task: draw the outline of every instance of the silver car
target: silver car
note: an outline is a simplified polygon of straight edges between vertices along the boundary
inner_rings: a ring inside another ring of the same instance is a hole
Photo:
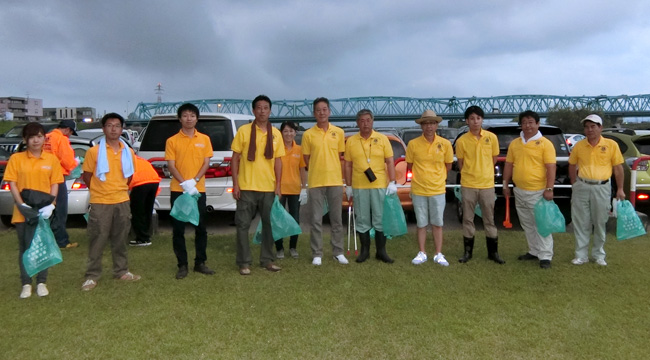
[[[80,177],[66,176],[65,179],[68,190],[68,215],[82,215],[87,213],[89,204],[89,193],[86,185]],[[9,184],[3,180],[0,186],[0,219],[5,226],[10,226],[14,203],[13,198],[9,190]],[[93,139],[71,136],[70,139],[71,145],[74,150],[76,156],[83,159],[88,149],[98,143],[100,137]],[[7,162],[0,159],[0,174],[4,175],[4,169]]]

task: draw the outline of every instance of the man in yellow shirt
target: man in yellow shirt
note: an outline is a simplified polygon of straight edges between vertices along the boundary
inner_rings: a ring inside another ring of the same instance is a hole
[[[443,266],[450,265],[442,253],[443,235],[443,218],[446,201],[445,199],[447,174],[451,167],[453,160],[453,149],[450,142],[446,139],[435,134],[442,119],[433,110],[426,110],[416,122],[422,127],[422,136],[410,141],[407,147],[406,154],[407,169],[412,171],[413,176],[411,182],[411,195],[417,223],[417,233],[419,252],[412,261],[415,266],[428,261],[425,247],[427,228],[431,224],[435,248],[434,262]]]
[[[534,210],[535,205],[542,197],[548,201],[553,200],[553,189],[555,181],[556,167],[556,152],[553,144],[540,133],[539,128],[540,116],[531,110],[527,110],[519,115],[519,123],[522,129],[520,136],[511,142],[508,149],[503,175],[503,194],[506,198],[510,196],[509,182],[512,178],[515,185],[514,190],[516,208],[520,224],[524,230],[529,249],[526,254],[519,256],[519,260],[539,260],[540,268],[550,268],[553,254],[553,235],[543,237],[538,233],[535,221]]]
[[[387,137],[373,130],[374,117],[371,111],[367,109],[362,109],[357,113],[356,118],[359,133],[352,136],[346,141],[345,162],[346,195],[348,199],[353,201],[356,223],[356,229],[360,237],[361,251],[355,262],[362,263],[369,257],[371,227],[375,229],[376,259],[388,263],[394,263],[385,250],[386,238],[383,232],[382,220],[384,196],[396,194],[395,170],[392,147]],[[340,212],[335,207],[333,211]]]
[[[70,144],[69,135],[76,135],[76,124],[74,120],[62,120],[59,124],[57,128],[49,132],[45,137],[45,141],[44,150],[53,154],[59,159],[63,172],[63,176],[67,176],[78,166],[78,161]],[[68,234],[66,230],[66,224],[68,212],[68,191],[66,182],[64,180],[59,186],[56,201],[57,205],[54,211],[51,221],[51,227],[58,245],[61,249],[70,248],[77,248],[78,242],[70,243]]]
[[[120,138],[124,124],[124,118],[116,113],[109,113],[102,118],[101,123],[105,137],[95,146],[88,150],[82,167],[83,171],[82,178],[90,191],[90,208],[87,228],[89,239],[89,251],[85,281],[82,286],[82,290],[87,291],[95,288],[102,271],[102,254],[106,244],[110,241],[113,261],[113,277],[125,281],[137,281],[141,277],[131,273],[128,268],[127,251],[127,239],[130,228],[130,219],[131,215],[128,190],[128,186],[134,171],[135,154]]]
[[[281,195],[282,157],[285,153],[282,136],[279,130],[271,126],[269,119],[271,112],[271,101],[266,95],[259,95],[252,101],[252,108],[255,119],[252,123],[241,126],[237,132],[231,146],[233,153],[231,164],[233,180],[233,196],[237,203],[235,218],[237,229],[236,247],[237,251],[236,260],[241,275],[249,275],[252,262],[249,240],[249,230],[252,219],[259,211],[262,223],[262,238],[260,256],[260,264],[267,270],[273,272],[281,271],[280,267],[274,264],[275,255],[273,250],[274,242],[271,226],[270,217],[272,205],[275,197]]]
[[[602,120],[598,115],[592,114],[581,121],[586,138],[578,142],[573,148],[569,158],[569,175],[572,186],[572,195],[571,204],[572,220],[576,241],[575,258],[571,261],[575,265],[581,265],[589,262],[588,249],[591,234],[593,228],[593,238],[592,257],[598,265],[606,266],[604,246],[606,238],[606,225],[610,208],[611,186],[610,179],[613,172],[617,186],[616,199],[624,200],[624,177],[622,164],[624,160],[617,143],[601,136],[602,128]]]
[[[308,170],[308,202],[311,215],[311,225],[310,236],[312,255],[312,264],[318,266],[322,264],[323,249],[322,228],[323,207],[326,200],[331,210],[329,214],[331,229],[331,235],[332,255],[339,264],[349,264],[343,253],[343,235],[342,212],[338,210],[342,203],[343,195],[343,170],[340,158],[345,150],[345,137],[342,129],[329,123],[330,110],[329,99],[321,97],[314,100],[313,109],[317,124],[303,133],[302,144],[302,150]]]
[[[190,103],[186,103],[178,107],[177,114],[181,127],[179,132],[167,139],[165,149],[165,159],[168,163],[168,167],[172,177],[170,184],[170,199],[172,207],[174,203],[184,191],[191,195],[198,194],[199,223],[195,228],[195,248],[194,271],[207,275],[213,275],[214,271],[206,265],[207,232],[205,224],[206,210],[205,173],[209,167],[210,159],[213,155],[213,149],[209,136],[199,132],[196,127],[200,115],[199,110],[196,106]],[[172,217],[173,235],[173,249],[176,256],[178,269],[175,279],[184,279],[188,274],[188,257],[184,235],[186,223]]]
[[[475,229],[474,220],[474,209],[478,202],[482,213],[483,222],[486,234],[486,242],[489,259],[501,264],[505,263],[498,254],[498,243],[497,230],[494,220],[495,191],[494,186],[494,169],[499,151],[498,139],[495,134],[482,129],[484,114],[483,110],[477,106],[471,106],[466,109],[464,116],[470,130],[458,139],[455,145],[458,164],[461,174],[461,191],[463,216],[464,255],[458,261],[464,263],[472,259]]]

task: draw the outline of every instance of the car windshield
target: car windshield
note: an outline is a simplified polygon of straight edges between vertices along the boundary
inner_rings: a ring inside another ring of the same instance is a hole
[[[650,137],[642,137],[644,138],[637,139],[633,142],[636,146],[638,150],[641,154],[648,155],[650,155]]]
[[[498,138],[500,150],[499,152],[499,156],[506,156],[508,147],[513,140],[520,136],[521,129],[517,126],[505,126],[501,127],[488,127],[487,130],[494,133]],[[544,126],[540,126],[539,129],[542,135],[552,142],[555,148],[557,157],[565,157],[569,156],[569,150],[561,130],[558,128]],[[459,137],[465,133],[462,133],[457,136]]]
[[[18,138],[22,137],[22,130],[24,126],[25,125],[20,125],[12,128],[4,134],[4,137],[7,138]]]
[[[229,151],[233,138],[233,131],[231,128],[231,121],[227,119],[208,119],[197,122],[196,129],[200,132],[209,136],[213,147],[213,151]],[[145,136],[140,147],[140,151],[165,151],[166,140],[180,131],[181,125],[178,120],[162,120],[160,121],[152,121],[148,124],[147,133],[152,134],[156,134],[156,136]],[[248,122],[246,121],[236,125],[240,126]]]

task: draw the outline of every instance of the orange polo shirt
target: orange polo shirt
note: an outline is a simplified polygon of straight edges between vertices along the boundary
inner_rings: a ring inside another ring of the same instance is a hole
[[[301,150],[301,146],[297,145],[294,141],[291,149],[290,150],[285,147],[285,156],[281,156],[282,166],[281,193],[285,195],[296,195],[300,193],[302,185],[302,182],[300,174],[300,169],[306,167]]]
[[[43,151],[40,157],[35,157],[28,151],[23,151],[11,155],[6,167],[3,180],[15,182],[19,192],[25,189],[30,189],[39,191],[49,193],[53,184],[61,184],[64,180],[62,170],[57,157],[47,152]],[[21,223],[26,220],[19,211],[15,203],[12,218],[12,223]]]
[[[143,158],[136,155],[135,158],[135,170],[129,185],[129,189],[141,185],[153,183],[160,183],[161,179],[160,177],[150,162]]]
[[[208,136],[199,132],[195,129],[194,135],[190,137],[184,134],[182,129],[176,134],[167,139],[165,149],[165,161],[174,160],[176,168],[184,179],[188,180],[194,178],[203,165],[206,158],[210,158],[214,155],[210,139]],[[176,192],[182,192],[183,190],[178,180],[173,177],[170,184],[170,190]],[[200,192],[205,192],[205,178],[203,175],[195,187]]]
[[[124,178],[121,159],[124,144],[120,141],[120,149],[116,153],[106,142],[106,153],[109,166],[109,171],[106,175],[106,181],[101,181],[95,174],[99,148],[99,144],[87,150],[85,159],[81,169],[85,172],[92,173],[89,190],[90,194],[90,203],[105,204],[116,204],[129,201],[128,186],[128,178]],[[129,150],[133,158],[133,162],[135,165],[135,156],[132,149]]]
[[[42,150],[44,150],[55,155],[60,160],[60,164],[63,169],[63,175],[66,176],[77,166],[75,159],[75,154],[70,144],[69,138],[62,133],[60,129],[57,128],[45,135],[46,140]]]

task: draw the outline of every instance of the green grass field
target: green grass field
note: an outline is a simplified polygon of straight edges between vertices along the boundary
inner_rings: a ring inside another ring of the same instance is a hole
[[[302,258],[277,261],[284,269],[274,274],[255,266],[251,276],[240,276],[234,263],[234,236],[209,235],[208,264],[218,272],[213,277],[192,273],[182,281],[174,279],[176,267],[169,233],[158,234],[149,248],[129,248],[130,269],[144,278],[136,283],[123,283],[111,279],[109,250],[105,254],[105,275],[92,292],[81,292],[87,247],[84,229],[71,229],[73,240],[81,242],[81,248],[64,251],[64,262],[51,269],[48,284],[50,296],[19,300],[20,284],[17,266],[17,240],[12,229],[0,234],[0,324],[0,358],[7,359],[344,359],[496,359],[648,359],[650,326],[648,236],[618,243],[612,236],[606,245],[608,267],[600,267],[593,262],[579,267],[569,264],[573,256],[573,235],[557,234],[552,270],[541,270],[536,262],[521,262],[515,258],[527,250],[522,231],[500,232],[500,253],[508,263],[501,266],[487,260],[482,233],[478,233],[474,259],[465,265],[455,261],[462,251],[460,231],[447,231],[444,250],[451,264],[447,269],[430,262],[416,267],[409,262],[418,250],[413,235],[390,240],[387,249],[396,262],[388,266],[373,259],[363,264],[337,265],[327,256],[321,268],[310,265],[308,236],[302,234],[298,249]]]

